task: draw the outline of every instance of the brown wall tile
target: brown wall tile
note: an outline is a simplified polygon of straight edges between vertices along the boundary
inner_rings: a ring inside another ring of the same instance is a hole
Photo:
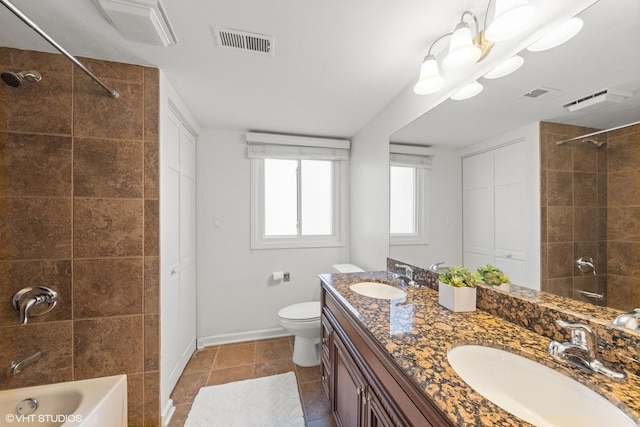
[[[631,278],[640,276],[640,253],[640,243],[625,242],[617,241],[619,242],[607,241],[608,263],[608,272],[615,275],[631,277]]]
[[[39,83],[26,82],[16,89],[4,84],[0,85],[0,98],[8,108],[0,108],[0,130],[15,132],[34,133],[43,133],[65,135],[71,135],[72,101],[71,90],[72,84],[71,75],[54,73],[41,69],[42,79]]]
[[[159,345],[159,315],[144,315],[144,324],[145,328],[144,332],[145,336],[144,353],[144,371],[150,371],[159,370],[159,356],[160,352]]]
[[[142,141],[99,140],[76,138],[74,142],[74,195],[84,197],[105,197],[140,198],[143,194],[143,164],[144,158]]]
[[[4,218],[0,225],[0,260],[49,259],[69,259],[71,255],[71,208],[70,199],[36,198],[0,198],[0,218]]]
[[[40,84],[25,84],[19,88],[0,87],[0,256],[0,294],[10,297],[20,287],[36,284],[49,285],[60,293],[60,301],[53,311],[43,316],[32,318],[26,327],[18,327],[15,313],[9,305],[0,305],[0,367],[29,354],[35,346],[43,346],[45,357],[8,381],[5,371],[0,371],[0,389],[128,373],[130,427],[158,425],[160,409],[158,379],[159,349],[159,286],[157,208],[159,196],[158,161],[159,71],[145,67],[90,59],[82,60],[93,72],[122,95],[116,101],[61,55],[0,47],[0,65],[5,69],[37,69],[44,77]],[[156,255],[142,258],[143,250]],[[154,199],[145,205],[144,197]]]
[[[610,207],[607,211],[607,234],[609,239],[615,241],[621,241],[640,242],[640,206],[624,206],[622,207]]]
[[[15,134],[0,133],[0,162],[6,165],[6,172],[0,179],[0,196],[68,196],[71,188],[71,137],[65,137],[45,135]]]
[[[574,214],[573,213],[574,228],[573,237],[575,241],[598,241],[598,209],[594,207],[577,207],[573,208]]]
[[[143,84],[135,83],[115,82],[105,79],[105,83],[119,92],[121,96],[117,99],[110,98],[102,88],[96,85],[94,81],[83,75],[76,75],[74,82],[74,103],[73,116],[74,136],[78,137],[115,139],[126,140],[142,140],[143,132]]]
[[[159,257],[144,257],[144,312],[146,315],[155,314],[159,314],[160,311],[159,306]]]
[[[145,372],[144,377],[144,427],[158,427],[161,425],[160,420],[160,376],[158,371],[152,372]]]
[[[548,249],[548,278],[551,279],[567,277],[571,277],[573,274],[574,260],[575,262],[573,251],[573,243],[549,243],[547,247]]]
[[[135,314],[142,314],[143,274],[143,258],[132,258],[74,260],[74,293],[83,297],[75,299],[74,306],[74,319]]]
[[[144,119],[144,141],[158,141],[159,137],[159,70],[154,68],[144,68],[144,98],[145,102]]]
[[[72,368],[72,321],[31,324],[23,326],[8,326],[0,328],[0,335],[2,339],[2,345],[0,345],[0,368],[0,389],[11,389],[66,381],[70,381],[73,377]],[[12,361],[19,360],[32,354],[38,350],[44,350],[42,358],[35,363],[24,368],[22,372],[15,376],[8,376],[8,369]]]
[[[76,379],[92,378],[111,375],[143,372],[143,315],[111,317],[87,320],[78,320],[74,322],[74,373]]]
[[[560,207],[553,206],[546,208],[547,212],[547,242],[568,242],[573,241],[573,225],[574,219],[573,217],[574,213],[572,207]]]
[[[573,202],[573,174],[570,172],[565,172],[551,171],[547,171],[547,206],[572,206]]]
[[[155,141],[145,141],[144,146],[144,197],[147,198],[155,199],[159,198],[159,175],[158,166],[159,168],[158,160],[159,148],[157,140]]]
[[[626,171],[624,172],[616,172],[608,174],[608,191],[607,198],[609,207],[620,206],[625,206],[629,205],[640,206],[640,172]]]
[[[85,258],[115,256],[141,256],[143,243],[143,216],[142,201],[138,200],[110,199],[75,199],[74,204],[74,257],[79,258]]]
[[[145,228],[144,241],[144,252],[145,256],[155,256],[159,255],[159,200],[145,200],[144,205]]]
[[[583,206],[596,207],[598,202],[598,195],[597,174],[593,173],[589,173],[575,172],[573,175],[573,206]]]

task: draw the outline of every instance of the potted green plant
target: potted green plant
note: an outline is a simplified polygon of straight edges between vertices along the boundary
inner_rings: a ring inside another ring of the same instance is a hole
[[[456,266],[445,269],[439,276],[439,304],[455,312],[462,312],[475,311],[476,307],[476,287],[479,278],[476,273],[471,273],[466,267]]]
[[[479,267],[477,270],[477,274],[479,277],[481,282],[498,287],[501,289],[508,290],[510,282],[508,276],[497,267],[490,264],[483,267]]]

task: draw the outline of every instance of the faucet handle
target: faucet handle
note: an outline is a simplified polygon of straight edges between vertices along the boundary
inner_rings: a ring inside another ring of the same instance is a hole
[[[597,336],[589,326],[581,323],[570,323],[559,319],[555,322],[563,328],[571,331],[571,344],[582,346],[586,350],[589,352],[592,357],[595,357],[595,347]]]
[[[14,295],[12,301],[13,306],[20,316],[20,325],[26,325],[30,316],[39,316],[49,312],[54,308],[58,300],[58,296],[57,292],[50,288],[42,286],[36,286],[23,288]]]

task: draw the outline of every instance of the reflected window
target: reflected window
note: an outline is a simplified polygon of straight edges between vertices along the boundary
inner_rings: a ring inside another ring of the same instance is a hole
[[[428,173],[431,166],[431,156],[408,153],[398,153],[391,151],[390,156],[390,168],[389,172],[390,192],[390,245],[421,245],[428,244],[427,232],[428,214],[427,206],[428,196]],[[415,148],[397,148],[392,145],[392,150],[403,151],[413,151]]]

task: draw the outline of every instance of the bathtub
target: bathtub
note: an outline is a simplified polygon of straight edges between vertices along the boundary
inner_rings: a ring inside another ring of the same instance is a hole
[[[0,391],[0,425],[11,427],[127,427],[127,386],[126,375],[115,376],[30,387]]]

